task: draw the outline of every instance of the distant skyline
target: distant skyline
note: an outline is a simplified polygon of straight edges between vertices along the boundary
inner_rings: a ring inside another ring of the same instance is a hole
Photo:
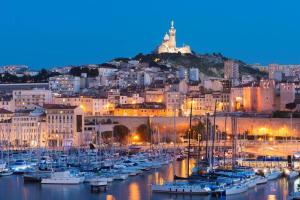
[[[257,0],[247,1],[233,0],[199,1],[162,1],[156,0],[148,1],[132,0],[128,1],[116,0],[109,1],[89,0],[83,1],[75,0],[53,1],[23,0],[0,1],[0,66],[11,64],[23,64],[36,69],[47,67],[70,65],[91,64],[101,63],[117,57],[132,57],[139,53],[149,53],[157,47],[170,27],[170,21],[174,19],[177,32],[177,42],[180,47],[184,43],[190,45],[193,51],[202,54],[206,53],[219,52],[228,57],[242,60],[248,63],[260,63],[264,65],[271,63],[288,64],[300,64],[300,11],[299,13],[300,2],[296,0],[284,1],[277,0],[269,1],[261,1]]]

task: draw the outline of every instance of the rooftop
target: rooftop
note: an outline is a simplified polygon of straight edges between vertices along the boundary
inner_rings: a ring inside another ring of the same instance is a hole
[[[119,105],[115,108],[128,109],[164,109],[166,108],[165,104],[161,103],[149,102],[148,103],[132,104],[125,104]]]
[[[78,106],[72,106],[60,104],[45,104],[42,106],[46,109],[74,109]]]
[[[10,111],[3,108],[0,108],[0,114],[11,114],[14,113]]]

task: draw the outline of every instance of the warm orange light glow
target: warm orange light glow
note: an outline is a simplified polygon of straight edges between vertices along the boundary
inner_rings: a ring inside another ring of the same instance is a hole
[[[139,186],[140,185],[136,183],[138,182],[134,182],[130,184],[129,187],[129,199],[136,200],[142,199],[141,198],[141,192]]]
[[[155,58],[154,61],[155,62],[159,62],[161,60],[159,58]]]
[[[261,127],[258,129],[258,133],[261,135],[267,134],[270,133],[269,129],[265,127]]]
[[[139,136],[138,135],[134,135],[133,138],[134,141],[138,141],[139,140]]]
[[[236,97],[236,101],[241,101],[242,99],[242,97]]]
[[[84,110],[85,110],[85,108],[81,103],[80,108]]]

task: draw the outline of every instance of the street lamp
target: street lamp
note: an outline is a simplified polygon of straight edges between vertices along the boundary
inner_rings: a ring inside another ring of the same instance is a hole
[[[132,136],[132,143],[135,144],[140,140],[140,138],[138,134],[134,133]]]

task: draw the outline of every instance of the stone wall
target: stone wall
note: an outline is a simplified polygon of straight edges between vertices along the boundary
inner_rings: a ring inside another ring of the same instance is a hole
[[[237,121],[237,129],[240,134],[247,131],[251,134],[260,135],[268,134],[272,136],[300,136],[300,119],[296,118],[292,119],[286,118],[262,118],[254,117],[250,118],[240,117]],[[106,119],[110,119],[128,127],[132,132],[136,131],[137,127],[142,124],[147,124],[148,117],[132,117],[100,116],[102,117],[96,116],[97,120]],[[156,128],[161,133],[167,132],[168,133],[172,133],[174,130],[174,117],[152,117],[150,119],[152,127]],[[176,117],[176,132],[179,134],[184,132],[189,126],[189,117]],[[216,123],[220,131],[225,131],[225,117],[216,117]],[[227,117],[226,127],[227,133],[231,134],[231,118]],[[193,118],[193,123],[199,120],[204,120],[204,118],[195,117],[197,118]],[[96,117],[92,116],[86,118],[90,120]],[[212,117],[209,118],[213,121]]]

